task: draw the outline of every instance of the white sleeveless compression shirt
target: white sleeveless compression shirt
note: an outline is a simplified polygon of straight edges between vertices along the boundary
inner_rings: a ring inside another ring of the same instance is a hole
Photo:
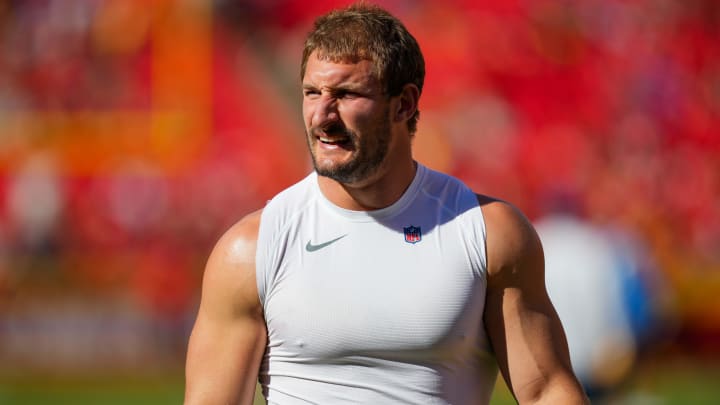
[[[366,212],[345,210],[329,202],[319,189],[315,172],[270,200],[262,213],[256,258],[258,290],[268,330],[268,341],[260,372],[260,381],[268,404],[488,404],[497,376],[497,368],[483,325],[486,278],[485,226],[476,195],[457,179],[431,170],[419,164],[415,178],[400,200],[387,208]]]

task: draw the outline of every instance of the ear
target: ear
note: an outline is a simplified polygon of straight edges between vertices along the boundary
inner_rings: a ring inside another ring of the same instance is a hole
[[[409,120],[414,115],[418,108],[418,104],[420,95],[420,91],[415,84],[406,84],[403,88],[401,93],[397,97],[397,103],[394,107],[394,111],[393,118],[395,122],[403,122]]]

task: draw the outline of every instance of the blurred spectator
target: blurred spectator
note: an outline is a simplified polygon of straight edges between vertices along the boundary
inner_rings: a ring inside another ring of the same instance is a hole
[[[64,191],[61,181],[61,176],[51,155],[38,153],[32,156],[11,176],[8,186],[8,207],[10,216],[9,220],[16,232],[15,236],[19,243],[18,248],[25,250],[32,255],[58,254],[54,249],[57,230],[64,207]]]
[[[593,403],[604,403],[620,390],[630,376],[643,348],[647,350],[658,337],[659,316],[657,298],[663,291],[656,290],[656,268],[646,266],[650,261],[638,243],[634,243],[623,233],[610,233],[571,214],[559,214],[555,213],[540,219],[534,223],[543,243],[546,260],[546,279],[548,292],[563,323],[567,337],[573,366]]]

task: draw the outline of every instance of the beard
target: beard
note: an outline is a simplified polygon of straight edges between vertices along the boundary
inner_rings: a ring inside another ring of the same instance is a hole
[[[354,131],[341,124],[330,126],[325,129],[314,127],[308,130],[307,140],[314,168],[318,175],[330,178],[338,182],[346,184],[354,184],[370,178],[384,162],[388,152],[391,135],[389,119],[382,119],[367,131],[363,131],[364,135],[360,136]],[[343,147],[351,151],[351,157],[345,162],[328,165],[319,165],[313,146],[320,140],[316,137],[321,133],[325,133],[329,135],[346,137]]]

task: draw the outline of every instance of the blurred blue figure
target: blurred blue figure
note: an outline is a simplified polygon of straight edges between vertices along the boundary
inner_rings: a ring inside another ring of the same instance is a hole
[[[543,244],[546,260],[546,279],[548,292],[566,331],[573,368],[593,403],[601,403],[610,398],[630,374],[637,360],[640,344],[650,340],[656,319],[654,308],[653,292],[647,257],[638,241],[633,240],[628,232],[608,231],[568,214],[553,214],[537,221],[535,225]]]

